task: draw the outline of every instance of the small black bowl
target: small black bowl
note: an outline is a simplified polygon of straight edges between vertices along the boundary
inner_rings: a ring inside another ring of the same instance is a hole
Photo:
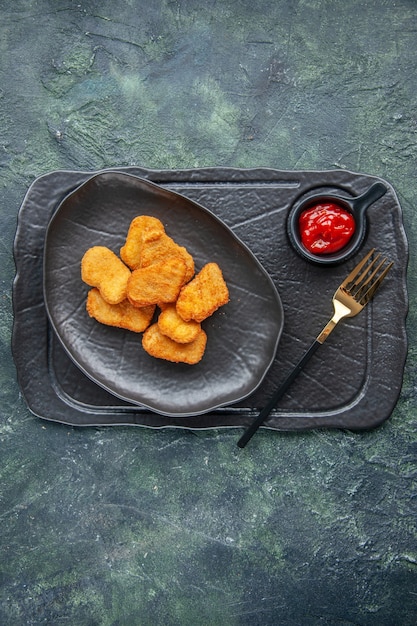
[[[297,252],[306,260],[319,265],[335,265],[344,262],[356,253],[364,241],[367,230],[367,224],[366,211],[368,207],[386,193],[388,187],[377,181],[362,195],[352,198],[331,194],[317,194],[304,199],[294,205],[290,211],[287,220],[287,230],[290,241]],[[315,254],[306,249],[302,242],[299,227],[299,219],[302,212],[315,205],[322,203],[334,203],[353,215],[355,222],[355,230],[349,242],[342,248],[335,252],[327,254]]]

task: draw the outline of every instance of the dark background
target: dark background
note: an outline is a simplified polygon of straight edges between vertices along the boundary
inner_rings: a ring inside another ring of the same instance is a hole
[[[77,2],[69,0],[0,0],[0,281],[0,337],[2,357],[0,368],[0,623],[6,625],[220,625],[412,625],[417,622],[416,427],[416,377],[415,282],[417,110],[417,4],[413,1],[250,0]],[[58,169],[91,171],[127,165],[161,169],[223,166],[310,170],[342,168],[387,179],[397,191],[412,252],[409,265],[409,353],[401,396],[391,418],[381,428],[361,434],[321,430],[300,434],[259,432],[244,453],[235,446],[240,430],[198,432],[120,428],[80,430],[39,420],[28,411],[19,391],[10,346],[13,321],[12,286],[15,270],[12,252],[18,210],[29,185],[40,175]]]

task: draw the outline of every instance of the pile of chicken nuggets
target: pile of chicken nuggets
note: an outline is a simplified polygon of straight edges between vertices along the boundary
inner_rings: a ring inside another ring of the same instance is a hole
[[[142,346],[147,353],[154,357],[178,363],[196,364],[203,358],[208,338],[200,323],[229,301],[229,291],[218,263],[208,262],[196,275],[194,260],[189,252],[169,237],[162,222],[153,216],[141,215],[134,218],[130,224],[125,242],[118,257],[109,247],[93,246],[86,251],[81,262],[81,276],[83,281],[93,289],[88,292],[86,306],[88,314],[100,323],[142,333]]]

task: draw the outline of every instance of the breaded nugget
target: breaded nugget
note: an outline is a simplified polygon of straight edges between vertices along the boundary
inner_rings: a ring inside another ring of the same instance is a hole
[[[160,314],[158,318],[158,326],[160,331],[169,338],[179,343],[185,344],[195,340],[201,329],[200,323],[192,320],[188,322],[184,321],[177,313],[175,303],[171,304],[168,304]]]
[[[181,257],[171,257],[166,260],[152,264],[147,267],[139,268],[133,271],[128,281],[127,290],[127,296],[130,302],[136,306],[146,306],[159,303],[170,302],[174,302],[177,298],[185,277],[186,269],[185,263]]]
[[[187,284],[181,289],[176,305],[177,313],[186,321],[194,320],[200,323],[221,306],[225,304],[229,301],[229,293],[220,268],[217,264],[212,262],[205,265],[192,281]]]
[[[108,248],[103,246],[93,246],[85,252],[81,262],[81,272],[82,280],[90,286],[98,288],[104,300],[110,304],[116,304],[122,302],[127,296],[127,285],[131,272],[127,266]]]
[[[130,269],[135,269],[141,266],[141,257],[143,246],[156,240],[165,232],[164,226],[160,220],[152,216],[141,215],[134,218],[130,224],[124,246],[120,250],[120,257]]]
[[[140,267],[146,267],[154,263],[159,262],[173,256],[181,256],[185,263],[186,267],[186,274],[184,280],[184,284],[193,278],[195,271],[194,260],[192,256],[185,247],[179,245],[170,237],[166,234],[162,234],[159,238],[144,243],[142,247],[140,263]]]
[[[99,322],[103,324],[125,329],[139,333],[144,331],[149,325],[154,314],[155,306],[141,307],[143,308],[134,307],[127,299],[117,304],[110,304],[105,301],[97,288],[93,288],[88,292],[86,306],[88,314]]]
[[[130,269],[137,269],[166,259],[170,256],[181,256],[185,262],[187,270],[184,283],[189,281],[194,275],[195,271],[193,258],[188,252],[185,247],[179,245],[170,237],[166,233],[162,222],[157,218],[145,215],[141,215],[133,219],[129,227],[128,234],[124,245],[120,250],[121,259],[126,263]]]
[[[186,344],[181,344],[174,341],[160,332],[157,322],[148,328],[143,334],[142,343],[144,350],[153,357],[178,363],[179,362],[186,363],[192,365],[198,363],[202,358],[205,350],[207,339],[206,333],[201,329],[195,340]]]

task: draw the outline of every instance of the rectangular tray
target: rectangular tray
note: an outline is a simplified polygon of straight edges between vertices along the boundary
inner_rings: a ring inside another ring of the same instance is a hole
[[[369,228],[367,239],[358,257],[340,266],[329,268],[317,267],[301,259],[291,247],[286,234],[286,217],[293,202],[309,192],[335,192],[355,196],[364,192],[377,178],[344,170],[290,172],[268,169],[213,168],[189,170],[161,171],[136,168],[114,168],[119,171],[139,176],[176,191],[205,206],[223,220],[254,253],[275,282],[284,306],[285,323],[276,358],[260,387],[248,398],[240,403],[202,415],[184,418],[163,416],[120,400],[94,383],[82,373],[67,355],[50,327],[43,302],[43,251],[45,232],[51,216],[63,198],[97,172],[56,171],[37,178],[30,187],[20,208],[14,248],[16,275],[13,287],[14,319],[12,345],[19,383],[30,411],[41,418],[76,426],[130,425],[198,429],[247,426],[277,386],[332,315],[331,298],[338,285],[364,252],[375,246],[396,263],[377,297],[361,315],[344,323],[322,347],[264,425],[269,428],[289,431],[325,427],[359,430],[377,426],[390,416],[400,392],[407,347],[405,322],[408,306],[406,284],[408,246],[403,226],[401,208],[393,188],[384,180],[389,192],[368,209]]]

